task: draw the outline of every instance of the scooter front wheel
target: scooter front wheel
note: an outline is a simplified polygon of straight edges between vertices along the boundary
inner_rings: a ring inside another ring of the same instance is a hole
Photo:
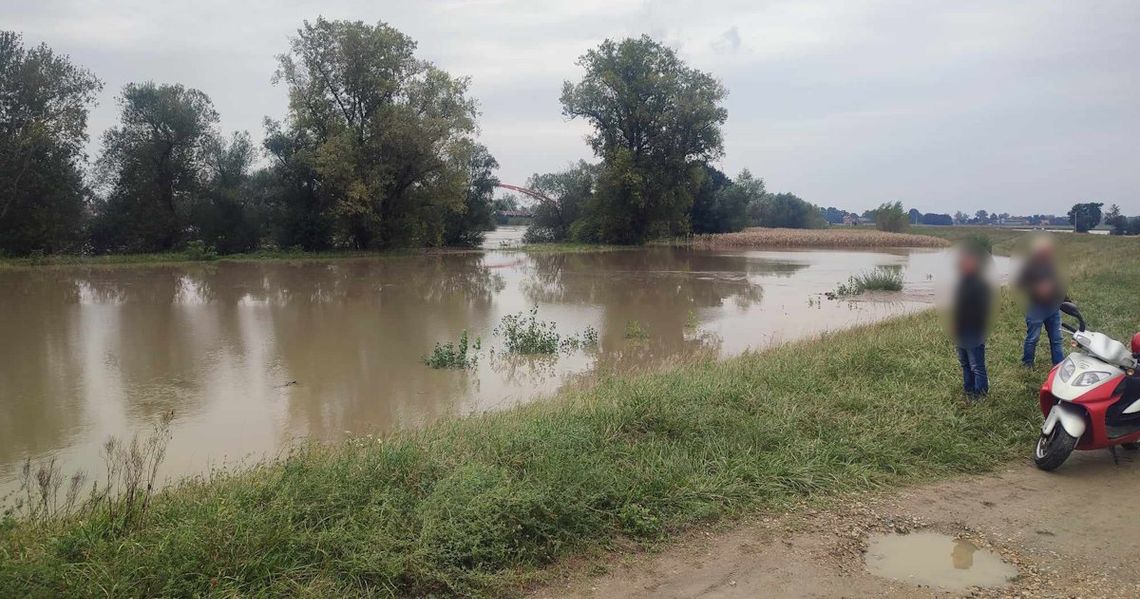
[[[1052,471],[1064,463],[1076,446],[1078,439],[1065,431],[1063,426],[1057,423],[1049,434],[1042,434],[1039,439],[1035,451],[1034,461],[1037,467],[1046,471]]]

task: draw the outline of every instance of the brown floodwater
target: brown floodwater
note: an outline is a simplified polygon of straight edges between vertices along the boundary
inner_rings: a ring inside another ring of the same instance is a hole
[[[716,251],[654,247],[591,253],[533,253],[497,251],[317,261],[216,262],[189,265],[69,267],[0,271],[0,491],[12,488],[22,461],[57,458],[66,470],[98,471],[101,444],[110,436],[125,437],[148,430],[165,413],[173,411],[172,436],[164,469],[169,476],[203,472],[212,466],[270,454],[301,438],[327,440],[421,425],[445,415],[461,415],[530,401],[600,372],[651,368],[696,354],[731,355],[783,341],[881,319],[931,305],[935,285],[950,273],[946,251]],[[599,333],[598,347],[541,358],[507,356],[493,330],[505,315],[530,309],[568,335],[593,326]],[[904,291],[856,301],[828,301],[821,296],[851,274],[881,265],[902,267],[907,283]],[[483,341],[478,365],[469,370],[434,370],[421,363],[437,341],[455,340],[463,329]],[[645,337],[627,338],[632,321]]]

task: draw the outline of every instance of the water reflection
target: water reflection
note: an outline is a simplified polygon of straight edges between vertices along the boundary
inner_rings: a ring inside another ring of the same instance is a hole
[[[274,451],[300,436],[327,439],[420,424],[443,415],[474,412],[529,400],[600,370],[627,371],[697,354],[733,354],[748,348],[880,318],[926,305],[925,288],[938,270],[938,254],[847,252],[714,252],[662,247],[620,251],[570,254],[468,253],[328,261],[216,263],[186,266],[67,268],[0,272],[0,490],[8,483],[22,458],[58,456],[70,466],[95,470],[99,444],[109,435],[127,436],[150,426],[163,412],[175,412],[167,469],[171,473],[200,472],[211,463]],[[599,331],[599,348],[540,359],[504,355],[492,331],[503,315],[533,307],[568,335],[591,325]],[[860,269],[893,264],[906,267],[908,291],[896,302],[818,302],[811,300]],[[454,340],[463,329],[484,340],[483,356],[471,371],[431,370],[420,362],[436,341]],[[631,322],[647,334],[630,338]]]

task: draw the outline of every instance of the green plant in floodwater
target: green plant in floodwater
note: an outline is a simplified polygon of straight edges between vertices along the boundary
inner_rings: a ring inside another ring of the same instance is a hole
[[[903,277],[901,269],[884,266],[878,266],[873,270],[849,277],[848,281],[837,286],[835,290],[825,294],[830,299],[835,299],[859,295],[867,291],[900,291],[903,287]]]
[[[586,347],[597,347],[599,340],[599,334],[596,328],[588,325],[583,331],[581,336],[582,340],[582,345]]]
[[[504,316],[499,325],[495,330],[495,334],[503,336],[506,348],[509,353],[524,354],[552,354],[557,352],[561,346],[562,337],[558,334],[556,323],[552,321],[542,321],[537,318],[537,305],[527,313],[509,314]]]
[[[182,253],[186,259],[192,261],[212,261],[217,259],[218,253],[214,247],[199,240],[188,241],[185,251]]]
[[[434,369],[452,368],[457,369],[464,369],[473,367],[477,362],[478,352],[481,348],[481,339],[477,337],[473,343],[469,342],[468,332],[463,330],[457,343],[436,343],[431,354],[423,359],[424,363]]]
[[[632,320],[627,323],[625,330],[625,338],[637,340],[647,339],[649,335],[648,331],[643,327],[639,321],[635,320]]]
[[[696,329],[699,325],[699,321],[695,310],[690,308],[688,311],[684,327],[687,329]]]
[[[567,336],[561,339],[560,348],[565,352],[571,352],[580,349],[596,348],[598,344],[598,332],[594,327],[587,325],[583,331],[577,334]]]

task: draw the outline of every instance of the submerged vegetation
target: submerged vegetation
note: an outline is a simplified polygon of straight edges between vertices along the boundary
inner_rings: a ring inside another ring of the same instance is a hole
[[[540,321],[537,317],[537,305],[527,313],[509,314],[503,317],[501,323],[495,330],[495,334],[504,338],[506,352],[520,354],[554,354],[560,349],[561,337],[557,331],[557,324],[553,321]]]
[[[598,331],[589,325],[581,333],[566,335],[559,334],[555,321],[543,321],[538,319],[538,309],[535,305],[527,313],[508,314],[503,317],[499,326],[495,327],[494,334],[503,338],[506,352],[515,354],[530,355],[554,354],[561,350],[568,351],[596,346],[598,342]]]
[[[478,353],[481,348],[481,338],[476,338],[474,343],[470,343],[467,330],[463,330],[457,342],[436,343],[431,353],[424,358],[424,363],[431,368],[438,369],[450,368],[455,369],[465,369],[477,365]]]
[[[888,486],[990,469],[1031,451],[1040,418],[1034,397],[1046,370],[1023,370],[1019,362],[1023,331],[1020,300],[1004,292],[988,346],[992,386],[988,401],[977,405],[960,401],[958,364],[939,315],[928,312],[723,361],[700,361],[666,372],[603,379],[598,385],[511,410],[446,421],[378,439],[367,437],[331,446],[307,445],[265,465],[186,480],[154,495],[143,520],[126,529],[115,526],[107,511],[36,519],[9,519],[0,525],[0,596],[381,595],[508,595],[548,563],[619,539],[651,543],[694,523],[787,504],[800,498]],[[1140,305],[1128,300],[1140,281],[1133,241],[1118,238],[1070,235],[1058,237],[1059,253],[1073,268],[1071,291],[1094,327],[1119,338],[1131,334],[1140,318]],[[997,251],[1008,251],[1011,239],[994,239]]]
[[[902,291],[904,280],[901,269],[884,266],[879,266],[870,271],[851,276],[846,283],[839,284],[835,290],[826,294],[829,299],[835,299],[859,295],[869,291]]]

